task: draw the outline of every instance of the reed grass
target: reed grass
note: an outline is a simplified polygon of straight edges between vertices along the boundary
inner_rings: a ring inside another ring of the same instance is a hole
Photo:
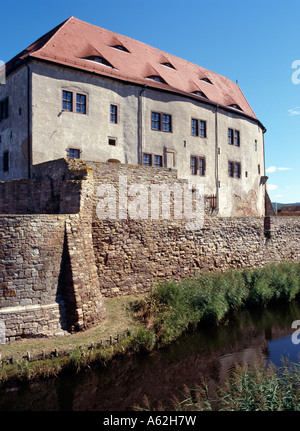
[[[176,339],[184,332],[190,329],[194,329],[201,323],[219,324],[230,312],[246,307],[253,306],[265,307],[272,303],[289,302],[296,298],[300,293],[300,263],[285,262],[278,264],[271,264],[262,268],[238,270],[232,270],[225,273],[208,273],[199,274],[192,278],[178,282],[170,281],[157,284],[144,299],[133,304],[134,311],[142,319],[148,330],[154,331],[156,338],[156,345],[165,345]]]

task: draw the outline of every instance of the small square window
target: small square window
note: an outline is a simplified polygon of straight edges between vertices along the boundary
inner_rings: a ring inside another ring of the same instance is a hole
[[[70,148],[68,151],[68,157],[72,159],[79,159],[80,157],[80,150],[78,149],[74,149]]]
[[[112,146],[116,146],[116,142],[117,142],[116,138],[109,138],[108,140],[108,144]]]

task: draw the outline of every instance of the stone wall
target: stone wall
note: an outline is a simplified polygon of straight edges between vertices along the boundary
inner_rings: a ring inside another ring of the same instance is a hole
[[[52,182],[59,206],[53,207],[40,204],[44,214],[0,215],[0,320],[5,322],[7,339],[13,340],[17,337],[54,335],[69,331],[86,329],[101,322],[105,315],[103,296],[109,297],[147,291],[157,280],[180,279],[192,276],[199,271],[222,271],[232,268],[253,267],[283,260],[300,260],[300,219],[283,217],[246,217],[224,218],[218,216],[211,207],[209,199],[205,199],[201,208],[202,224],[195,230],[187,227],[188,214],[175,218],[174,205],[170,207],[170,218],[164,218],[162,208],[157,218],[151,219],[152,194],[147,192],[153,185],[186,187],[187,181],[177,179],[176,171],[158,168],[150,168],[134,165],[61,160],[35,167],[33,181],[27,185],[34,190],[35,181],[39,181],[40,187]],[[99,204],[104,201],[111,210],[115,204],[117,210],[108,217],[99,217]],[[14,205],[16,212],[26,207],[29,200],[26,191]],[[138,194],[130,193],[133,184],[144,185]],[[169,197],[162,192],[161,204],[167,204]],[[127,218],[127,210],[135,206],[137,211]],[[0,195],[0,203],[9,211],[9,206]],[[13,185],[6,183],[0,186],[7,191]],[[134,216],[147,213],[148,217],[139,218]],[[20,182],[17,187],[19,194],[22,187]],[[37,194],[43,197],[43,192],[37,189]],[[111,193],[103,193],[105,186]],[[45,195],[51,191],[45,187]],[[121,192],[127,192],[125,200]],[[39,209],[36,202],[35,211]]]

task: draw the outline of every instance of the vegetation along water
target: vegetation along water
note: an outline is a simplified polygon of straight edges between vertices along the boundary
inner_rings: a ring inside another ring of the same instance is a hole
[[[152,362],[154,356],[177,349],[188,340],[195,342],[195,337],[202,337],[201,348],[211,350],[211,336],[218,340],[221,332],[228,330],[231,338],[240,328],[240,321],[235,318],[248,315],[250,309],[253,314],[276,307],[275,317],[285,318],[278,307],[288,303],[298,304],[297,299],[300,292],[300,264],[286,262],[261,268],[238,270],[221,273],[206,273],[178,282],[171,281],[154,286],[146,297],[131,304],[131,310],[137,322],[136,330],[131,333],[118,344],[104,348],[99,346],[88,350],[76,349],[61,357],[29,362],[25,360],[13,365],[2,362],[1,377],[3,384],[12,376],[17,377],[19,381],[30,381],[34,378],[64,374],[63,378],[71,378],[73,383],[63,387],[71,387],[75,381],[74,372],[86,370],[94,364],[111,364],[105,369],[101,369],[102,377],[108,374],[115,361],[124,361],[119,357],[131,354],[144,353],[141,366],[146,367],[144,360]],[[288,363],[280,367],[265,367],[264,363],[250,369],[242,367],[236,369],[230,380],[225,379],[219,391],[217,383],[210,385],[204,380],[191,390],[189,386],[195,383],[186,376],[185,389],[179,398],[174,398],[176,388],[172,387],[171,391],[162,402],[170,408],[169,396],[173,408],[183,410],[227,409],[232,410],[283,410],[300,409],[298,389],[300,379],[298,365]],[[143,400],[142,392],[137,398],[128,400],[128,405],[116,408],[131,408],[139,403],[140,408],[154,408],[151,400]],[[4,387],[0,400],[0,407],[8,409],[9,398]],[[300,309],[297,305],[286,326],[291,326],[293,320],[300,319]],[[96,409],[114,408],[102,400]],[[185,356],[181,350],[181,363],[177,375],[182,369]],[[251,325],[252,330],[260,319],[256,316]],[[59,379],[52,379],[50,385],[60,385]],[[87,387],[91,383],[86,373],[84,377]],[[119,376],[120,384],[124,380],[120,375],[115,373],[114,382]],[[134,356],[129,357],[130,364],[135,361]],[[183,335],[192,331],[194,332],[187,337]],[[208,374],[205,379],[211,380]]]

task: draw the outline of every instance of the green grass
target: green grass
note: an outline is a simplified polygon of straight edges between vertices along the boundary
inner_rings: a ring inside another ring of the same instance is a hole
[[[211,410],[224,411],[300,411],[300,365],[291,363],[287,363],[282,367],[271,366],[268,370],[264,365],[258,365],[251,369],[248,366],[238,367],[227,380],[224,386],[211,396],[208,395],[207,387],[204,385],[200,388],[193,390],[186,388],[184,400],[179,401],[175,399],[174,406],[174,410],[189,411],[207,411]]]
[[[195,329],[200,323],[219,324],[228,313],[247,306],[265,307],[271,303],[290,302],[300,294],[300,263],[285,262],[278,264],[273,264],[262,268],[239,270],[232,270],[225,273],[205,273],[197,275],[193,278],[179,282],[171,281],[158,284],[153,288],[145,299],[134,304],[134,309],[140,316],[149,330],[154,331],[157,345],[165,345],[176,339],[184,332],[190,329]]]

